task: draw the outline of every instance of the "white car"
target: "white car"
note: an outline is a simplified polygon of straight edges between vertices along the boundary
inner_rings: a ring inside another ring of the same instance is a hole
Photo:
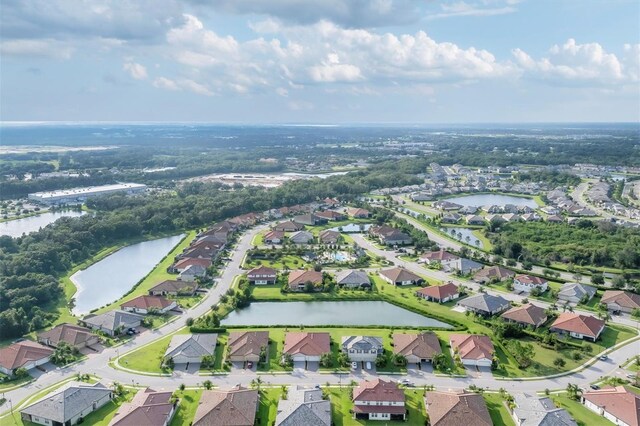
[[[351,367],[353,370],[357,370],[358,368],[358,364],[357,362],[353,362],[351,363]]]
[[[371,370],[372,369],[372,365],[371,362],[366,362],[366,368],[367,370]]]

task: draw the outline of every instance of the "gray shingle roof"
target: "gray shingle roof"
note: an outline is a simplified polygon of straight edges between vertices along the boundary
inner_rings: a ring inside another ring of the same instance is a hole
[[[530,394],[520,393],[513,396],[516,407],[513,414],[520,420],[520,426],[575,426],[576,422],[574,421],[566,410],[556,407],[550,399],[546,397],[541,398]]]
[[[71,419],[92,406],[93,402],[103,398],[112,392],[99,382],[93,385],[77,382],[71,382],[64,386],[62,390],[58,390],[20,411],[23,413],[63,423]]]
[[[500,296],[495,296],[485,293],[474,295],[459,302],[458,304],[466,307],[487,312],[494,312],[501,309],[507,309],[510,305],[509,301]]]
[[[212,355],[214,354],[217,341],[217,334],[179,334],[172,337],[170,344],[164,355],[166,357],[174,357],[180,354],[189,358],[200,358],[207,355]]]
[[[304,389],[299,387],[290,389],[288,393],[288,400],[279,400],[276,421],[276,426],[297,426],[301,425],[310,426],[331,426],[331,405],[330,401],[322,399],[322,391],[319,389]]]
[[[114,330],[121,326],[139,321],[141,321],[144,317],[140,315],[119,310],[115,310],[98,315],[85,317],[82,321],[83,321],[87,324],[109,330]]]
[[[349,349],[353,348],[359,350],[369,351],[373,349],[380,351],[383,347],[382,338],[374,336],[342,336],[342,349]]]
[[[365,271],[355,270],[345,270],[340,272],[336,276],[336,280],[337,284],[362,284],[371,283],[368,275]]]

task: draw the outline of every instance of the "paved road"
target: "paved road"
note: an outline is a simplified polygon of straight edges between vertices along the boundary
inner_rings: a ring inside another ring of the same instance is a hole
[[[571,196],[575,202],[584,207],[586,207],[594,211],[599,215],[605,218],[612,219],[620,220],[637,223],[640,223],[638,219],[629,218],[629,217],[621,215],[616,215],[593,204],[588,201],[585,194],[589,188],[590,183],[591,184],[599,182],[597,179],[590,179],[586,182],[583,182],[580,184],[572,191]]]
[[[217,286],[210,290],[200,305],[191,309],[176,321],[154,331],[147,331],[119,348],[108,348],[99,354],[93,354],[78,364],[41,374],[35,382],[21,388],[5,393],[5,397],[12,402],[14,408],[21,401],[37,392],[77,373],[90,373],[98,375],[105,384],[116,381],[126,384],[146,385],[159,389],[173,390],[183,383],[188,386],[200,386],[204,380],[211,380],[215,386],[227,387],[239,384],[248,386],[252,380],[258,377],[257,373],[240,370],[236,370],[227,375],[205,376],[177,372],[172,376],[147,376],[114,369],[107,366],[110,359],[151,342],[183,327],[187,317],[195,317],[205,314],[209,309],[230,286],[235,276],[243,272],[240,268],[245,252],[250,248],[253,237],[269,225],[262,225],[245,233],[240,239],[230,261],[218,281]],[[568,383],[575,383],[584,387],[603,376],[622,373],[618,367],[628,359],[640,352],[640,344],[635,342],[611,352],[607,361],[597,361],[591,366],[584,370],[568,376],[523,381],[517,380],[498,380],[489,373],[475,374],[473,378],[454,378],[423,373],[419,371],[409,371],[408,378],[418,386],[433,385],[439,388],[462,388],[471,384],[490,389],[504,388],[508,391],[535,391],[565,388]],[[264,382],[275,385],[284,384],[312,385],[329,383],[333,385],[347,384],[352,380],[358,380],[371,377],[370,373],[346,374],[324,374],[315,372],[295,371],[288,374],[260,374]],[[354,235],[354,239],[367,249],[415,272],[442,280],[450,280],[449,276],[439,271],[431,271],[416,264],[398,259],[395,253],[379,249],[374,246],[361,235]],[[11,404],[4,404],[0,409],[0,415],[6,414]],[[397,380],[399,376],[379,375],[385,379]],[[466,286],[473,287],[474,283],[464,282]],[[500,294],[509,298],[519,296]],[[622,322],[621,318],[615,317],[616,322]]]

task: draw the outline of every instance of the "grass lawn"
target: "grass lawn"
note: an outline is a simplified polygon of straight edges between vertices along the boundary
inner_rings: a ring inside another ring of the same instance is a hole
[[[335,388],[328,389],[332,406],[332,420],[336,426],[365,425],[395,424],[424,425],[426,419],[423,399],[424,395],[424,391],[419,389],[405,389],[406,401],[408,412],[407,422],[397,421],[384,421],[386,422],[374,421],[356,420],[352,418],[352,414],[349,412],[353,406],[351,399],[351,390],[348,386],[341,389]]]
[[[123,367],[138,371],[152,373],[170,373],[170,370],[161,368],[161,365],[163,356],[169,346],[172,337],[176,334],[185,334],[189,333],[188,328],[183,328],[176,333],[169,335],[157,340],[152,343],[132,352],[130,352],[120,357],[119,364]]]
[[[192,242],[196,235],[196,231],[189,231],[179,244],[160,261],[156,266],[135,288],[130,294],[102,308],[95,312],[97,314],[103,313],[119,307],[123,303],[141,295],[147,294],[149,289],[162,281],[176,279],[177,275],[168,273],[167,268],[173,264],[176,255],[182,252]]]
[[[194,418],[202,392],[202,390],[189,390],[181,391],[177,390],[176,393],[180,400],[179,407],[172,420],[170,426],[190,425]]]
[[[256,424],[260,426],[271,426],[275,423],[277,412],[277,406],[282,393],[281,388],[262,388],[260,391],[259,405],[256,420]]]
[[[10,388],[17,387],[29,382],[34,379],[29,375],[28,376],[21,378],[8,381],[7,381],[0,383],[0,392]],[[0,373],[1,378],[2,377],[6,377],[4,374]]]
[[[512,426],[516,424],[510,415],[507,408],[503,403],[503,398],[499,394],[493,393],[484,393],[483,396],[487,405],[492,421],[494,425],[499,425]]]
[[[336,289],[332,292],[296,293],[282,293],[280,285],[260,285],[251,287],[253,296],[256,301],[280,301],[284,300],[291,301],[333,300],[348,300],[377,299],[377,295],[372,291],[340,289]]]
[[[288,269],[292,270],[299,269],[303,269],[311,267],[312,265],[308,263],[299,256],[293,255],[285,255],[280,257],[271,259],[251,259],[253,260],[246,259],[242,267],[244,269],[252,269],[261,265],[271,267],[280,270]]]
[[[551,397],[557,407],[566,409],[575,420],[579,426],[611,426],[614,424],[603,417],[596,414],[578,402],[569,398],[564,394],[560,394],[556,395],[552,395]]]

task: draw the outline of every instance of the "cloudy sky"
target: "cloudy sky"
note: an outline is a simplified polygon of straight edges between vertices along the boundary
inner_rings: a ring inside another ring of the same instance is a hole
[[[271,122],[340,123],[349,122],[402,122],[425,123],[579,121],[638,121],[640,114],[640,2],[632,0],[123,0],[6,0],[0,13],[1,39],[0,97],[1,119],[5,121],[187,121],[262,123]]]

